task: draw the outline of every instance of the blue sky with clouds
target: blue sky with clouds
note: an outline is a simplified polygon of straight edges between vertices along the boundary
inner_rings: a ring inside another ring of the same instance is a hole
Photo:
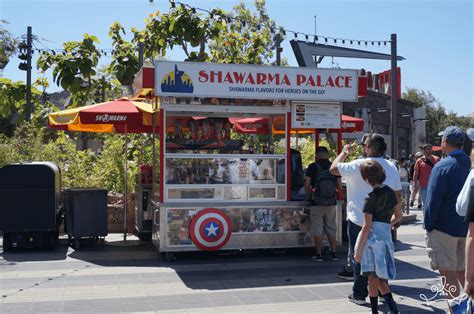
[[[287,29],[305,33],[313,34],[315,29],[315,14],[317,35],[333,37],[374,40],[390,40],[390,33],[398,33],[398,54],[407,59],[398,63],[402,72],[402,92],[407,87],[414,87],[430,92],[441,101],[448,110],[464,115],[474,112],[473,31],[474,1],[468,0],[361,0],[357,1],[345,0],[323,0],[319,1],[289,0],[266,0],[269,15],[278,23]],[[82,34],[87,33],[97,36],[100,41],[100,48],[111,48],[111,42],[108,36],[108,28],[114,21],[118,21],[128,29],[133,26],[140,28],[144,27],[144,19],[153,11],[167,12],[169,7],[168,1],[156,0],[152,3],[145,0],[0,0],[0,18],[11,22],[5,26],[15,37],[25,34],[27,26],[33,26],[33,33],[41,40],[35,43],[36,48],[61,48],[64,41],[81,40]],[[375,73],[390,69],[390,62],[340,58],[324,58],[322,67],[364,68]],[[219,7],[228,10],[239,2],[234,0],[218,1],[205,0],[197,1],[189,0],[182,2],[208,9]],[[13,58],[3,72],[3,76],[15,80],[25,80],[25,72],[18,70],[18,59]],[[283,46],[283,56],[287,58],[291,66],[298,66],[287,40]],[[171,52],[166,58],[179,61],[183,59],[183,54],[176,50]],[[380,47],[368,45],[369,49],[377,52],[390,53],[389,45]],[[107,64],[111,61],[110,57],[104,55],[100,61]],[[51,82],[51,91],[60,89]],[[252,8],[252,1],[243,1]],[[355,45],[353,48],[366,48]],[[34,78],[39,75],[34,72]]]

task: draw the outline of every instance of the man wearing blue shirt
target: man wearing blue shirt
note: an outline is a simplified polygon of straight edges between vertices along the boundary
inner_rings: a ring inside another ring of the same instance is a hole
[[[457,297],[464,282],[465,256],[465,244],[468,226],[463,217],[459,216],[456,211],[456,201],[459,194],[471,168],[470,159],[462,149],[465,137],[463,132],[459,127],[449,126],[442,132],[438,134],[442,136],[441,144],[442,152],[448,156],[434,166],[429,180],[426,201],[426,206],[424,210],[424,226],[426,230],[426,246],[432,269],[439,270],[440,275],[445,277],[445,290],[449,299]]]

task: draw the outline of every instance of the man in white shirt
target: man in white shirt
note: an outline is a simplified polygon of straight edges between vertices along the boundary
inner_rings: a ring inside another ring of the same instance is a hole
[[[332,174],[341,176],[346,180],[347,190],[347,228],[349,244],[349,254],[353,255],[356,241],[364,221],[363,207],[368,194],[372,191],[372,187],[362,179],[360,172],[360,165],[367,159],[357,159],[347,163],[343,162],[352,152],[352,145],[346,144],[342,151],[332,164],[330,170]],[[395,191],[399,203],[395,209],[395,214],[392,218],[392,225],[396,224],[402,215],[400,206],[401,196],[401,185],[399,173],[395,165],[384,157],[387,149],[387,145],[382,135],[375,133],[371,133],[365,140],[362,145],[365,153],[368,159],[376,161],[384,168],[386,175],[386,179],[384,183]],[[356,263],[352,258],[354,270],[354,278],[353,291],[348,300],[356,304],[361,305],[366,305],[368,278],[360,275],[360,264]]]

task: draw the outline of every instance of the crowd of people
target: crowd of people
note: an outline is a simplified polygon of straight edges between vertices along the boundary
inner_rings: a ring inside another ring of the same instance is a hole
[[[409,194],[409,206],[413,207],[416,200],[418,208],[423,209],[424,225],[426,232],[426,248],[432,270],[438,270],[443,279],[445,297],[456,302],[448,302],[448,306],[453,310],[467,304],[474,296],[474,199],[473,185],[474,149],[471,153],[474,129],[464,130],[452,125],[439,133],[441,140],[440,145],[444,158],[433,155],[433,146],[429,144],[423,145],[420,152],[395,162],[386,156],[387,145],[382,135],[374,133],[364,135],[360,143],[363,147],[363,155],[349,163],[344,160],[353,153],[354,144],[347,144],[333,162],[329,161],[327,148],[323,147],[317,149],[315,162],[309,166],[306,172],[305,190],[307,199],[312,201],[311,221],[316,251],[312,259],[316,262],[322,262],[321,246],[324,231],[330,242],[330,259],[336,261],[336,206],[335,190],[340,189],[341,177],[345,181],[347,190],[347,233],[349,245],[347,265],[337,276],[354,281],[349,301],[364,306],[369,295],[372,312],[377,313],[379,297],[387,303],[391,312],[397,313],[398,309],[390,290],[388,282],[396,277],[392,231],[398,227],[403,216],[401,206],[402,187],[411,183]]]

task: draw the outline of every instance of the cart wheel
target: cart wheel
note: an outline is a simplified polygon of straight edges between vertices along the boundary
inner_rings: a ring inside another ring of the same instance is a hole
[[[324,255],[325,255],[329,256],[330,254],[330,247],[329,246],[325,246],[324,249]]]
[[[75,239],[74,242],[74,247],[75,249],[79,249],[80,247],[80,239]]]
[[[11,234],[9,233],[4,233],[3,238],[3,251],[5,252],[10,250],[12,246],[11,239]]]
[[[174,262],[172,261],[176,260],[175,254],[171,252],[167,252],[165,253],[165,257],[168,263],[169,262]]]

